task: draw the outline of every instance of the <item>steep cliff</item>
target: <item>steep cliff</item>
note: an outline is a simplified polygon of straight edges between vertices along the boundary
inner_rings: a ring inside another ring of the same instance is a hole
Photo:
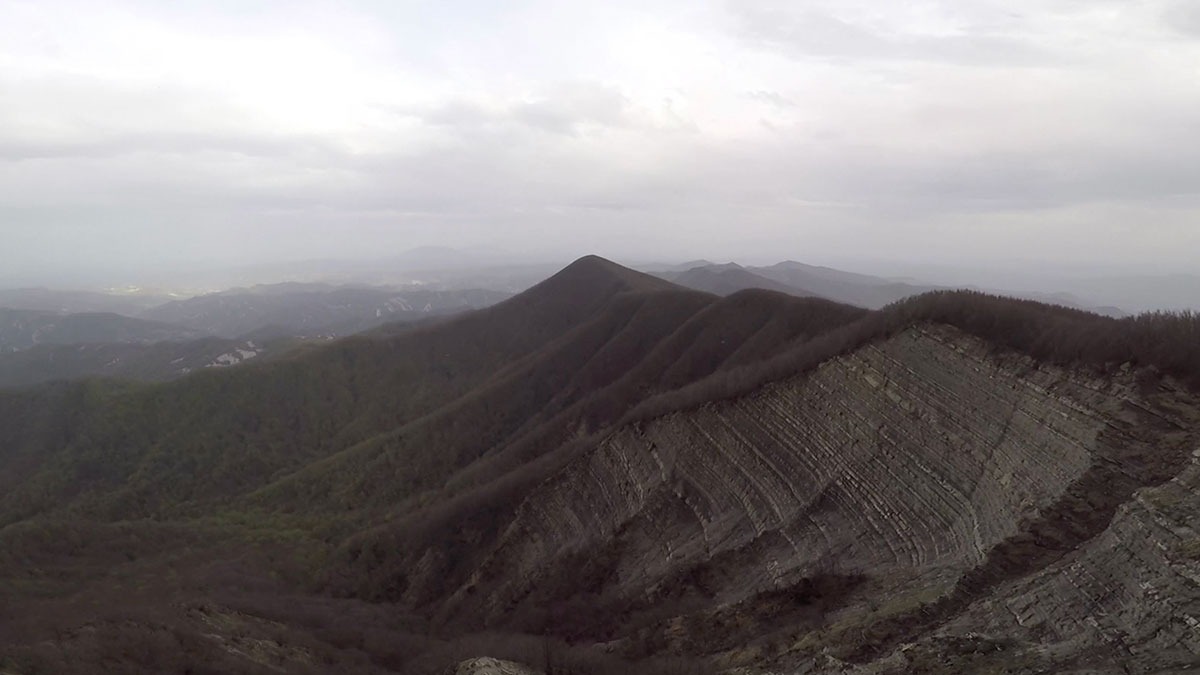
[[[1034,574],[1005,583],[936,631],[909,647],[895,672],[907,671],[914,664],[953,663],[963,668],[981,669],[1001,662],[1045,670],[1086,669],[1101,672],[1161,672],[1195,668],[1200,661],[1200,509],[1200,446],[1194,438],[1198,423],[1194,411],[1178,408],[1173,411],[1189,433],[1176,439],[1166,438],[1160,450],[1178,456],[1179,450],[1194,449],[1184,460],[1186,466],[1170,481],[1137,491],[1132,499],[1120,505],[1103,532]],[[996,645],[990,650],[978,649],[981,643]]]
[[[1010,578],[1032,577],[1027,587],[1003,591],[1045,623],[1062,626],[1073,641],[1062,656],[1069,662],[1093,644],[1112,642],[1100,628],[1089,629],[1091,642],[1073,635],[1089,622],[1077,599],[1040,597],[1079,592],[1080,582],[1049,567],[1076,546],[1086,545],[1083,566],[1114,565],[1113,551],[1187,551],[1188,537],[1145,515],[1144,498],[1123,509],[1114,526],[1137,535],[1100,534],[1115,510],[1136,488],[1168,480],[1200,441],[1200,432],[1185,415],[1196,402],[1177,389],[1140,392],[1131,377],[1099,378],[1037,363],[944,326],[922,325],[739,399],[717,402],[617,430],[526,498],[493,549],[442,609],[442,616],[494,626],[529,620],[537,607],[594,608],[593,616],[548,622],[539,628],[566,631],[564,637],[607,636],[631,649],[721,652],[732,663],[771,659],[798,663],[824,652],[861,663],[885,656],[900,643],[938,629],[956,635],[1022,614],[972,606]],[[1136,608],[1145,605],[1144,589],[1122,575]],[[1170,531],[1171,545],[1146,540]],[[820,603],[820,617],[802,609]]]

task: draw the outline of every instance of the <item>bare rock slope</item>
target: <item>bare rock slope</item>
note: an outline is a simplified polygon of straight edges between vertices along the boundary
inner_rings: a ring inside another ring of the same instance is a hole
[[[1185,607],[1197,595],[1193,559],[1200,556],[1194,525],[1196,469],[1183,470],[1200,444],[1192,398],[1168,384],[1150,392],[1140,392],[1130,377],[1102,379],[1036,363],[944,326],[920,326],[742,398],[707,405],[620,429],[529,495],[487,559],[449,599],[449,613],[501,624],[552,599],[576,598],[582,578],[588,603],[613,617],[578,621],[581,634],[610,634],[628,649],[718,652],[729,666],[773,660],[803,671],[836,662],[931,667],[956,650],[1061,667],[1116,658],[1163,667],[1195,663],[1198,644]]]

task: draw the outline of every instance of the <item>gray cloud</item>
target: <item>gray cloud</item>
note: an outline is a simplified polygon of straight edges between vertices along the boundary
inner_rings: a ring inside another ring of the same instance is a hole
[[[396,114],[416,118],[431,126],[455,129],[465,132],[478,129],[520,126],[548,133],[574,135],[589,127],[598,128],[630,126],[635,123],[631,116],[630,101],[618,88],[585,82],[568,82],[554,84],[546,92],[492,106],[465,99],[451,99],[432,106],[399,108],[393,110]]]
[[[1038,237],[1062,255],[1112,261],[1134,256],[1180,267],[1192,264],[1187,225],[1200,215],[1200,128],[1193,68],[1200,46],[1181,37],[1195,17],[1184,5],[1025,0],[899,5],[881,0],[711,3],[692,7],[620,2],[569,10],[534,0],[492,13],[486,35],[452,7],[399,9],[389,3],[351,2],[333,17],[264,4],[244,23],[215,5],[192,5],[185,16],[166,6],[119,3],[103,14],[84,3],[48,2],[0,10],[0,268],[53,274],[88,258],[122,266],[366,255],[425,244],[488,245],[568,256],[585,251],[644,257],[763,256],[938,255],[957,260],[1021,257]]]
[[[167,132],[165,133],[124,134],[105,138],[84,138],[49,140],[0,139],[0,161],[76,158],[101,159],[140,153],[172,155],[188,155],[198,153],[229,153],[254,157],[327,157],[335,150],[319,138],[283,137],[275,138],[253,135],[226,135],[203,133]]]
[[[759,90],[748,92],[746,95],[752,99],[766,103],[774,107],[786,109],[796,108],[798,103],[774,91]]]
[[[953,34],[938,34],[892,31],[846,20],[822,8],[808,6],[804,3],[783,5],[757,2],[731,3],[743,39],[753,44],[778,49],[796,56],[840,60],[861,60],[881,62],[924,61],[972,65],[1001,65],[1007,67],[1041,65],[1058,61],[1062,58],[1028,38],[981,30],[981,26],[972,26],[970,31]]]
[[[1200,36],[1200,7],[1193,2],[1176,0],[1167,6],[1162,15],[1166,24],[1182,35],[1194,38]]]

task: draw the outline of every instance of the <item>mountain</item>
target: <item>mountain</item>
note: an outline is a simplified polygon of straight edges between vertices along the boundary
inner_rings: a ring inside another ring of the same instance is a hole
[[[349,335],[389,322],[410,321],[484,307],[508,297],[508,293],[480,290],[441,291],[420,289],[404,290],[289,283],[230,290],[167,303],[144,312],[142,317],[185,326],[205,333],[231,338],[243,336],[270,325],[278,335],[323,336]]]
[[[936,286],[912,284],[791,261],[786,261],[772,266],[747,268],[749,272],[788,286],[803,289],[814,295],[849,304],[876,309],[905,298],[940,289]]]
[[[1103,299],[1104,303],[1136,311],[1171,310],[1185,310],[1200,311],[1200,274],[1139,275],[1114,274],[1106,277],[1075,278],[1057,279],[1053,282],[1060,287],[1084,297]]]
[[[678,273],[661,273],[660,275],[682,286],[723,296],[749,289],[762,289],[800,296],[809,296],[813,294],[798,288],[758,275],[738,265],[732,263],[724,265],[713,264],[694,267]]]
[[[114,313],[130,316],[170,300],[165,296],[141,293],[105,293],[90,291],[69,291],[40,288],[22,288],[18,289],[0,289],[0,307],[12,309],[34,310],[63,314],[94,313]]]
[[[280,354],[296,346],[295,340],[254,338],[232,339],[209,337],[190,341],[142,343],[95,343],[72,345],[43,345],[0,355],[0,389],[24,387],[59,380],[70,380],[88,377],[118,378],[151,382],[174,379],[202,369],[227,367]]]
[[[480,290],[438,291],[419,289],[403,291],[375,288],[335,287],[323,284],[284,283],[230,291],[162,304],[142,313],[161,320],[138,319],[112,314],[61,314],[44,311],[0,309],[0,388],[22,387],[49,381],[93,376],[155,381],[172,379],[200,369],[225,367],[268,355],[274,357],[295,345],[295,337],[328,338],[360,332],[391,322],[417,322],[492,304],[507,297],[507,293]]]
[[[1192,455],[1200,443],[1200,323],[1194,315],[1148,315],[1118,320],[1081,311],[971,292],[926,293],[877,311],[754,288],[720,298],[588,256],[504,303],[433,322],[301,348],[276,358],[156,384],[79,380],[0,394],[0,671],[88,672],[98,665],[127,672],[486,672],[502,659],[545,673],[740,673],[1063,672],[1184,670],[1200,663],[1183,611],[1200,598],[1192,572],[1200,529],[1200,478]]]
[[[562,267],[561,261],[482,247],[456,249],[441,247],[424,247],[363,259],[317,259],[255,264],[225,268],[172,269],[168,272],[142,278],[142,283],[148,287],[212,289],[271,285],[280,280],[327,285],[354,284],[405,288],[417,282],[432,290],[459,290],[474,289],[518,291],[542,280]]]
[[[204,332],[162,322],[137,319],[109,313],[60,314],[46,311],[20,310],[0,308],[0,353],[15,351],[39,345],[74,345],[96,343],[113,343],[142,344],[160,341],[180,341],[193,339],[202,336]]]
[[[696,259],[678,263],[666,263],[658,262],[648,263],[638,266],[639,270],[659,276],[666,276],[683,272],[699,267],[705,267],[716,266],[719,264],[706,259]]]
[[[722,266],[710,265],[694,270],[697,275],[687,278],[667,272],[665,276],[683,285],[722,294],[728,289],[753,288],[765,288],[802,295],[813,295],[853,305],[874,309],[914,296],[935,291],[952,290],[948,286],[890,279],[790,261],[786,261],[770,266],[745,268],[732,264]],[[976,290],[1080,309],[1116,318],[1124,317],[1128,314],[1118,307],[1096,305],[1075,295],[1064,292],[1019,292],[1003,289],[970,287]]]

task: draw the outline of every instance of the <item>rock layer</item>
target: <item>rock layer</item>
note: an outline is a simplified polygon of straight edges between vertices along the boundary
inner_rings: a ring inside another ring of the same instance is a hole
[[[756,396],[662,419],[621,431],[527,502],[495,559],[522,566],[503,576],[522,581],[557,553],[620,536],[650,545],[624,562],[630,578],[662,576],[665,568],[742,546],[770,532],[789,547],[769,576],[783,576],[782,564],[795,569],[836,551],[838,564],[923,566],[954,559],[979,560],[986,546],[1013,532],[1020,516],[1048,502],[1088,465],[1087,446],[1104,423],[1067,397],[1048,395],[1049,378],[1016,378],[986,359],[982,344],[960,349],[936,331],[915,331],[824,366],[812,376],[777,384]],[[1011,380],[997,387],[996,378]]]
[[[454,671],[455,675],[540,675],[540,673],[528,667],[513,662],[487,657],[468,659],[460,663]]]
[[[941,650],[939,643],[954,635],[986,636],[1009,641],[1008,658],[1042,668],[1072,668],[1117,672],[1154,672],[1200,666],[1200,523],[1200,465],[1194,457],[1185,470],[1163,486],[1143,490],[1119,509],[1110,526],[1079,551],[1038,573],[1002,586],[992,597],[977,603],[911,651],[916,654]]]
[[[737,607],[816,578],[867,579],[874,597],[895,600],[879,612],[849,606],[841,612],[852,621],[884,621],[896,611],[917,628],[907,631],[893,627],[865,652],[842,648],[850,659],[882,657],[913,630],[932,630],[969,606],[976,590],[1028,572],[1022,565],[1049,564],[1060,553],[1042,538],[1087,538],[1089,530],[1046,535],[1044,521],[1062,519],[1066,497],[1097,477],[1095,465],[1153,453],[1158,443],[1180,444],[1178,423],[1148,424],[1154,414],[1128,378],[1098,378],[1036,363],[945,327],[918,327],[825,364],[812,373],[772,384],[749,397],[710,404],[619,430],[529,496],[487,560],[450,599],[448,613],[502,623],[525,603],[544,604],[549,589],[585,585],[602,600],[648,605],[694,591],[699,579],[706,608]],[[1022,625],[1022,604],[1053,607],[1058,600],[1039,600],[1029,594],[1079,593],[1080,581],[1064,572],[1057,586],[1046,580],[1038,590],[1010,591],[1012,607],[998,613]],[[1123,526],[1144,533],[1138,536],[1107,533],[1091,546],[1146,540],[1170,528],[1144,519]],[[1131,469],[1128,490],[1150,480]],[[1124,584],[1121,592],[1134,595],[1144,590]],[[1065,616],[1044,616],[1043,624],[1065,620]],[[922,605],[926,616],[904,614]],[[1168,545],[1154,539],[1148,550]],[[1029,551],[1019,544],[1033,536]]]

